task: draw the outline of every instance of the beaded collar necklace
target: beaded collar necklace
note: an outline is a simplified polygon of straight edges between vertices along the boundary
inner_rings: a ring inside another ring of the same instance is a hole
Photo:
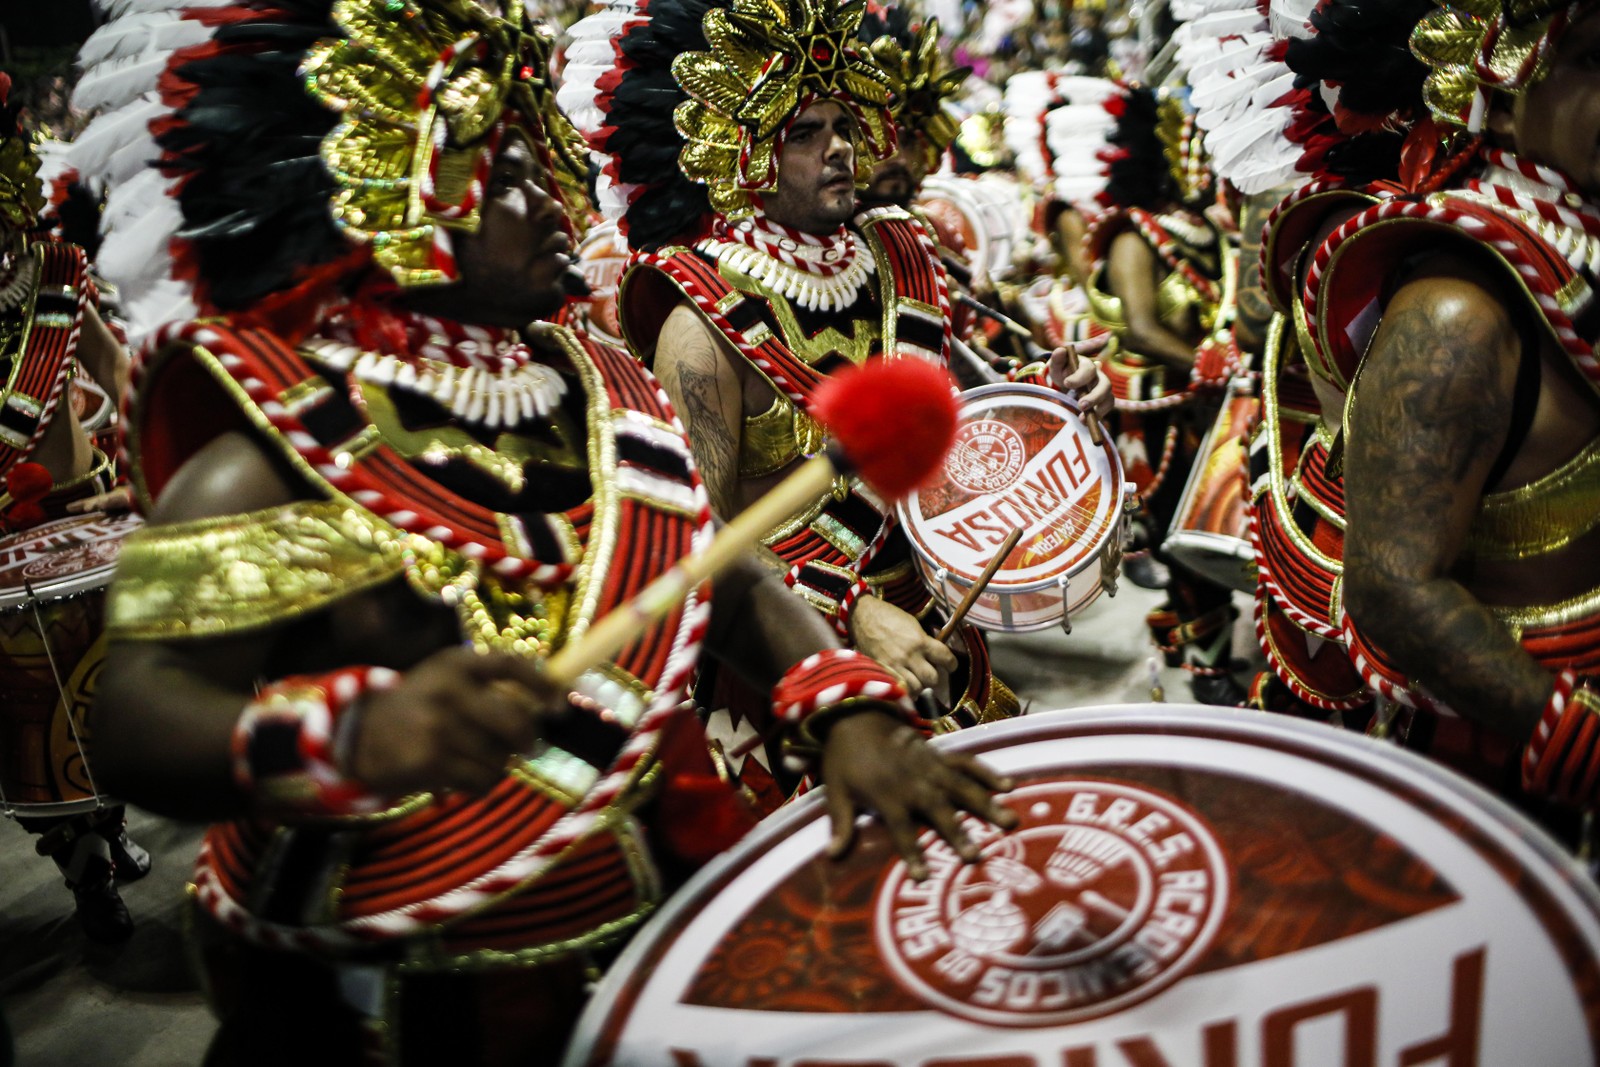
[[[826,312],[851,306],[876,266],[872,256],[863,251],[854,234],[844,225],[825,237],[799,232],[757,214],[733,222],[719,216],[714,225],[712,235],[696,247],[808,310]]]
[[[565,379],[554,369],[538,362],[514,330],[461,323],[392,308],[349,306],[325,320],[318,337],[305,345],[324,363],[367,383],[408,392],[431,399],[464,421],[496,429],[546,415],[560,403],[568,388]]]
[[[1600,209],[1562,172],[1495,149],[1488,149],[1485,154],[1489,164],[1480,177],[1465,184],[1469,193],[1507,209],[1548,243],[1577,270],[1593,277],[1600,274]]]

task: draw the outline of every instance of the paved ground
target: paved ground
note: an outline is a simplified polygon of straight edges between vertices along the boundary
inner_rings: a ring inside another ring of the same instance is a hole
[[[13,824],[0,826],[0,1001],[15,1037],[17,1067],[179,1067],[199,1063],[213,1027],[183,952],[180,913],[185,878],[200,830],[130,809],[130,831],[154,855],[154,870],[145,880],[124,889],[124,898],[140,926],[130,942],[111,949],[83,938],[72,915],[72,900],[49,861],[33,854],[32,839]],[[997,637],[993,642],[995,668],[1035,710],[1149,700],[1152,667],[1142,619],[1159,596],[1124,583],[1115,600],[1103,597],[1075,619],[1072,635],[1056,631]],[[1171,700],[1189,699],[1183,672],[1163,669],[1158,672]],[[1254,650],[1246,603],[1239,597],[1242,617],[1236,633],[1236,650],[1245,655]]]

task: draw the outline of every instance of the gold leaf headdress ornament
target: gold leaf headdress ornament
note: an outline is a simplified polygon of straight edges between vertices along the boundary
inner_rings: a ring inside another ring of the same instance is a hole
[[[547,190],[561,201],[575,233],[586,223],[585,152],[581,139],[555,106],[549,72],[550,36],[527,21],[521,0],[506,0],[501,14],[467,0],[337,0],[331,18],[348,36],[323,40],[308,51],[300,68],[308,93],[342,118],[323,140],[320,153],[338,188],[332,203],[333,218],[348,238],[372,248],[374,261],[404,286],[440,283],[457,277],[448,231],[475,232],[489,169],[508,127],[525,133],[549,176]]]
[[[1414,29],[1411,40],[1412,53],[1432,70],[1424,86],[1424,99],[1434,115],[1447,124],[1464,127],[1475,134],[1483,128],[1490,90],[1517,95],[1546,76],[1556,41],[1583,3],[1569,0],[1450,0],[1428,14]]]
[[[921,133],[930,157],[927,161],[930,170],[936,165],[938,158],[955,140],[960,130],[957,120],[943,105],[960,91],[971,71],[968,67],[951,69],[940,49],[939,24],[937,18],[926,21],[917,31],[908,49],[893,34],[888,32],[870,43],[870,50],[888,76],[893,117],[900,126]]]
[[[27,233],[38,225],[38,219],[46,204],[38,174],[40,160],[34,149],[31,137],[21,126],[13,109],[8,104],[11,83],[9,77],[0,72],[0,255],[20,248]]]
[[[855,120],[856,178],[859,185],[869,180],[872,164],[895,151],[895,133],[888,110],[890,76],[869,54],[856,46],[855,37],[865,9],[865,0],[836,4],[828,0],[734,0],[730,7],[708,10],[701,25],[710,50],[685,52],[672,61],[672,74],[689,98],[674,110],[675,127],[687,141],[679,156],[679,167],[689,180],[706,185],[713,210],[732,217],[751,212],[751,194],[776,189],[778,154],[787,125],[800,110],[821,99],[841,103]]]

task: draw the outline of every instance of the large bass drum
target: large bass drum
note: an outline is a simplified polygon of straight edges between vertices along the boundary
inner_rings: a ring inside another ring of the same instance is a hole
[[[1097,445],[1073,398],[1039,386],[1000,384],[973,389],[962,394],[956,438],[935,486],[911,493],[898,507],[923,579],[948,608],[961,602],[1013,527],[1024,533],[969,611],[967,620],[982,629],[1006,632],[1026,632],[1060,624],[1069,629],[1071,617],[1099,596],[1108,579],[1114,581],[1125,531],[1124,506],[1129,494],[1116,450],[1108,435]]]
[[[826,800],[815,793],[774,817],[690,882],[617,960],[581,1021],[566,1067],[868,1065],[875,1067],[1106,1067],[1125,1064],[1225,1067],[1511,1067],[1593,1067],[1600,1058],[1600,894],[1582,869],[1528,821],[1488,794],[1420,758],[1361,736],[1262,713],[1160,704],[1076,709],[1009,720],[939,739],[942,748],[976,755],[1019,783],[1003,801],[1020,819],[1009,833],[968,821],[982,855],[970,866],[925,833],[930,877],[913,882],[879,824],[870,824],[846,861],[829,860]]]

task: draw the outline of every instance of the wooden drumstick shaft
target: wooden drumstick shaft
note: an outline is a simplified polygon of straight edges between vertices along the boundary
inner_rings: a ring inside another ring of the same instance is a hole
[[[1015,547],[1023,533],[1022,528],[1014,528],[1007,536],[996,553],[986,565],[976,581],[967,591],[947,622],[938,631],[936,638],[941,643],[949,639],[977,599],[983,592],[1004,561]]]
[[[545,664],[546,674],[559,686],[571,686],[582,673],[611,660],[658,618],[682,602],[688,593],[729,566],[771,531],[830,491],[837,471],[829,456],[820,453],[730,521],[704,549],[685,557],[640,592],[599,619],[578,638],[555,653]]]
[[[1095,412],[1085,409],[1084,414],[1089,429],[1092,441],[1097,445],[1102,445],[1105,441],[1099,418]],[[1068,374],[1074,373],[1079,369],[1080,359],[1075,349],[1069,344],[1067,349]]]

